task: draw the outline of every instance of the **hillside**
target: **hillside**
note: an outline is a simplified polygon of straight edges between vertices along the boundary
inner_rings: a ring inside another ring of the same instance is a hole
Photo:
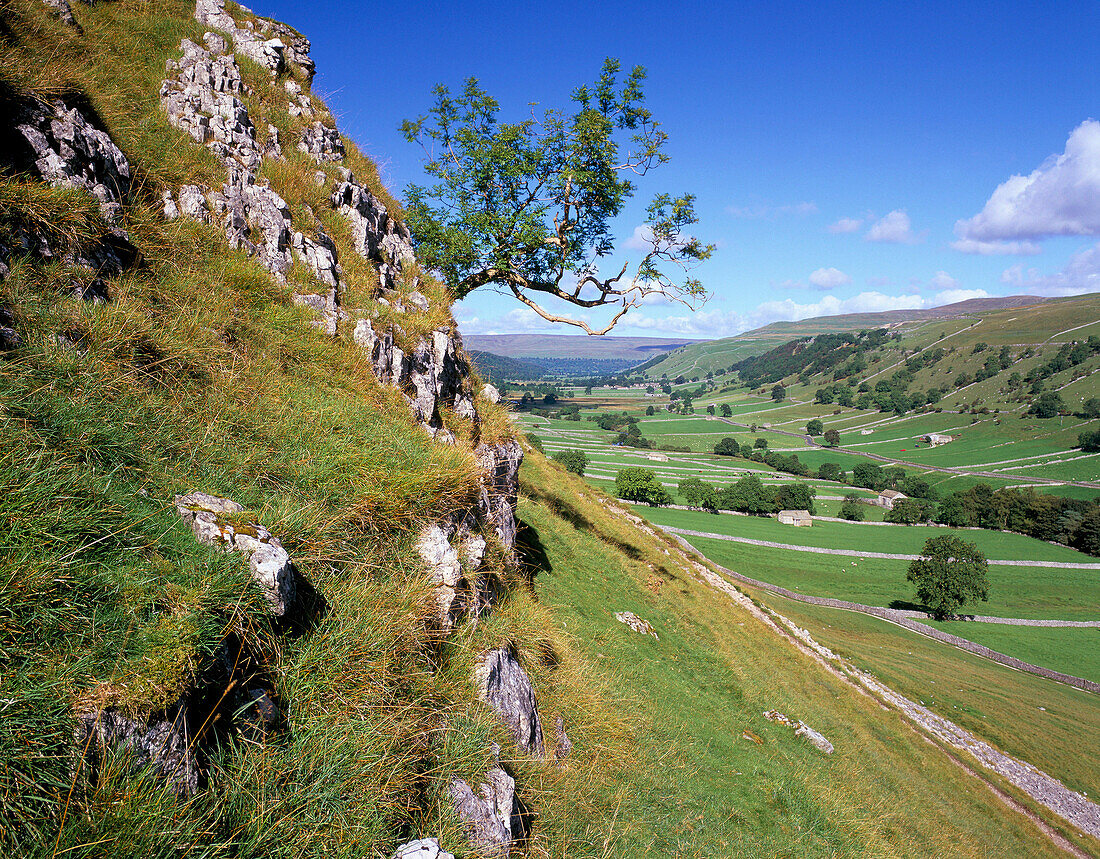
[[[547,373],[546,368],[534,362],[522,360],[471,349],[468,353],[481,374],[496,384],[509,379],[536,380],[540,379]]]
[[[887,706],[708,565],[533,449],[469,358],[445,288],[419,267],[401,208],[313,90],[309,39],[231,2],[11,0],[0,7],[0,104],[11,121],[0,128],[0,666],[0,854],[16,857],[458,857],[1062,855],[1063,848],[1100,855],[1100,840],[899,709]]]
[[[837,315],[774,323],[731,337],[691,345],[675,350],[663,361],[647,369],[648,378],[688,376],[725,369],[743,359],[766,351],[792,339],[831,333],[839,333],[890,326],[904,326],[931,320],[964,318],[974,314],[1044,302],[1042,298],[1034,296],[1008,296],[968,300],[934,308]]]

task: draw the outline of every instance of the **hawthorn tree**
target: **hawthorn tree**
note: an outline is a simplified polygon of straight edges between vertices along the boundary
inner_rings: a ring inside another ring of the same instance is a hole
[[[977,599],[988,601],[987,561],[984,555],[976,546],[953,535],[946,535],[928,539],[919,557],[910,563],[906,579],[915,584],[918,599],[936,619],[941,620],[955,615],[963,605]]]
[[[688,274],[695,264],[710,257],[714,248],[687,232],[697,222],[693,195],[656,194],[646,210],[646,222],[632,238],[642,246],[640,263],[606,267],[600,262],[614,251],[611,224],[637,189],[633,180],[666,162],[666,135],[644,104],[645,69],[637,66],[619,83],[620,61],[608,58],[596,82],[574,89],[570,111],[549,109],[520,123],[501,123],[498,103],[471,77],[457,96],[441,84],[434,88],[435,103],[427,116],[403,122],[401,130],[408,141],[421,145],[426,155],[425,171],[437,182],[407,187],[407,218],[421,261],[440,273],[457,300],[488,284],[518,299],[545,320],[577,326],[589,334],[605,334],[631,309],[653,294],[696,308],[708,298],[701,282]],[[613,307],[610,321],[603,327],[592,328],[577,310],[567,317],[544,307],[549,297],[583,309]]]

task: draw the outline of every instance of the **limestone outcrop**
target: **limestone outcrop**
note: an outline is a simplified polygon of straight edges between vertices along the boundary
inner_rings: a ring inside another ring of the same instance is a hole
[[[132,176],[126,157],[98,122],[93,112],[76,97],[66,96],[43,103],[33,98],[11,98],[0,102],[0,108],[10,115],[11,126],[0,131],[0,167],[37,176],[52,186],[84,189],[95,197],[107,223],[106,231],[97,238],[73,247],[56,247],[48,236],[28,225],[12,225],[8,245],[0,245],[0,274],[5,273],[11,256],[21,254],[87,267],[104,276],[118,275],[137,260],[139,254],[119,224],[122,206],[129,195]]]
[[[518,748],[526,754],[540,758],[544,756],[544,743],[536,696],[533,687],[514,650],[510,648],[498,648],[490,651],[480,660],[475,669],[474,682],[481,698],[495,710],[510,730]]]
[[[261,525],[233,520],[244,508],[231,500],[197,492],[175,497],[175,505],[180,516],[191,528],[200,543],[240,552],[246,556],[254,579],[263,591],[274,615],[283,616],[294,603],[296,591],[296,572],[289,555],[278,540]]]

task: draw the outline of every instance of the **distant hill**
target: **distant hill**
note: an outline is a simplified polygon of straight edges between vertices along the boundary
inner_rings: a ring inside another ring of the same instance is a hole
[[[495,384],[508,380],[540,380],[546,375],[546,369],[538,364],[488,352],[475,350],[470,350],[469,355],[476,365],[481,374]]]
[[[670,353],[666,359],[647,369],[646,375],[652,378],[696,375],[728,368],[743,359],[766,352],[783,343],[803,337],[884,327],[915,324],[940,319],[960,318],[993,311],[1036,304],[1052,300],[1037,296],[1020,295],[973,299],[934,308],[847,314],[777,322],[731,337],[683,346]]]
[[[1052,409],[1084,414],[1086,401],[1100,396],[1100,297],[1100,293],[1076,297],[1040,300],[999,309],[989,309],[953,318],[946,316],[907,321],[904,325],[870,326],[855,332],[831,332],[785,342],[764,353],[742,359],[734,365],[738,375],[726,376],[723,381],[763,388],[781,381],[792,400],[902,414],[932,408],[986,413],[1021,415],[1042,398],[1048,398]]]
[[[659,354],[702,341],[682,338],[667,338],[566,335],[517,334],[496,335],[464,335],[463,339],[467,349],[486,352],[505,357],[527,359],[546,358],[555,359],[572,358],[617,359],[630,362],[627,367],[642,363]]]

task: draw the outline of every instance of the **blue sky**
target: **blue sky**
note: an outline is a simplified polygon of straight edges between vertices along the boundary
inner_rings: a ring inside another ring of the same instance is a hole
[[[398,195],[408,182],[422,180],[420,152],[397,132],[401,121],[427,112],[436,82],[456,89],[472,75],[501,103],[501,119],[521,119],[531,102],[565,108],[572,88],[595,78],[606,55],[648,68],[647,104],[669,135],[669,163],[641,180],[638,195],[619,223],[621,239],[630,237],[651,194],[661,191],[696,193],[699,237],[719,245],[716,254],[695,271],[714,297],[694,314],[677,305],[650,305],[633,310],[614,331],[626,335],[721,337],[773,321],[842,312],[931,306],[969,297],[1025,293],[1059,295],[1100,290],[1100,89],[1100,4],[1093,2],[1014,3],[652,2],[381,4],[263,0],[254,11],[286,21],[311,37],[318,73],[314,86],[335,111],[340,129],[378,162],[385,182]],[[466,334],[555,330],[510,298],[484,291],[456,305],[455,311]]]

